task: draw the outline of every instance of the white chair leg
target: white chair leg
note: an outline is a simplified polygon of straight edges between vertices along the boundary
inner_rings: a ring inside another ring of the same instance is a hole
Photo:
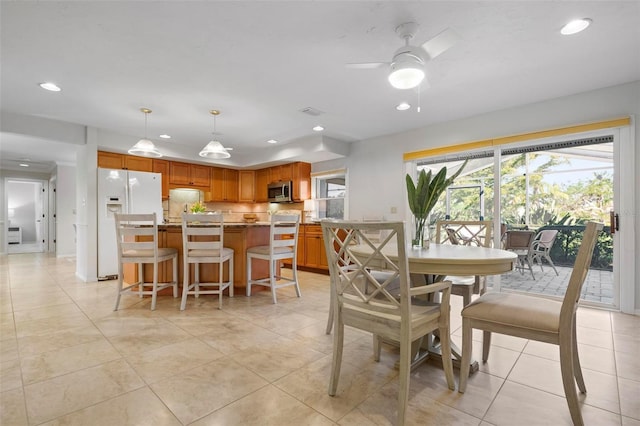
[[[328,317],[327,324],[325,332],[326,334],[330,334],[333,326],[334,318],[334,299],[332,295],[330,298],[330,303]]]
[[[487,363],[490,350],[491,342],[491,332],[487,331],[483,331],[483,350],[482,361]]]
[[[251,283],[252,277],[251,273],[252,265],[252,260],[251,256],[247,256],[247,265],[246,269],[247,273],[246,296],[249,297],[251,296]]]
[[[234,297],[234,264],[233,255],[231,255],[229,259],[229,298]]]
[[[301,293],[299,285],[298,277],[297,272],[297,262],[295,258],[294,258],[292,262],[292,265],[293,279],[295,282],[295,288],[298,299],[299,298],[301,297]]]
[[[189,270],[190,266],[188,262],[185,260],[183,268],[183,283],[182,298],[181,303],[180,310],[185,310],[186,308],[186,303],[188,295],[189,287]]]
[[[176,255],[172,260],[173,264],[173,274],[172,281],[171,281],[173,285],[173,297],[176,298],[178,297],[178,282],[179,278],[178,271],[178,259]]]
[[[451,352],[451,346],[450,329],[447,325],[446,327],[440,327],[439,331],[441,351],[441,357],[446,378],[448,386],[450,390],[455,390],[455,385],[453,369],[453,364]]]
[[[155,310],[156,308],[157,296],[157,292],[158,270],[158,264],[157,262],[153,264],[153,282],[152,299],[151,310]]]
[[[277,304],[276,287],[276,275],[275,277],[276,262],[274,259],[273,261],[269,261],[270,265],[269,266],[269,280],[271,289],[272,297],[273,304]]]
[[[331,396],[335,396],[337,389],[341,367],[343,348],[344,328],[344,324],[340,318],[337,317],[334,332],[334,346],[330,381],[328,393]]]
[[[222,311],[222,300],[224,285],[223,268],[224,262],[220,262],[219,265],[219,272],[218,291],[219,305],[218,309]]]
[[[466,390],[467,380],[469,375],[472,349],[472,328],[468,319],[463,318],[462,333],[462,353],[460,369],[459,385],[458,389],[460,393],[464,393]]]
[[[581,393],[586,393],[586,388],[583,377],[581,369],[581,365],[579,360],[579,356],[577,344],[577,340],[575,324],[575,318],[572,330],[572,338],[573,366],[575,379],[579,389]]]
[[[401,342],[400,347],[399,374],[398,410],[397,425],[405,425],[405,420],[408,402],[411,356],[411,346],[409,342]]]

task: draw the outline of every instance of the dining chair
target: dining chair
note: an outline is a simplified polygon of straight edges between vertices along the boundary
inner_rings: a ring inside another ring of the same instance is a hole
[[[173,287],[173,297],[178,298],[178,250],[174,248],[158,248],[158,230],[156,214],[119,214],[114,214],[116,231],[118,259],[118,265],[117,296],[114,311],[118,310],[122,293],[133,292],[135,288],[139,296],[152,295],[151,310],[155,310],[158,291],[168,287]],[[137,282],[124,286],[124,265],[129,263],[137,264]],[[172,261],[173,273],[169,282],[159,283],[159,265],[168,260]],[[146,282],[144,278],[144,264],[153,264],[153,282]]]
[[[530,271],[533,278],[535,281],[535,276],[532,268],[533,258],[532,244],[533,244],[536,234],[534,230],[507,230],[503,249],[516,253],[518,257],[516,265],[516,268],[520,270],[521,274],[524,274],[525,267]]]
[[[297,271],[297,250],[300,216],[296,214],[274,214],[271,216],[270,229],[269,245],[258,246],[247,249],[247,280],[246,293],[247,297],[251,296],[251,285],[270,286],[273,304],[277,304],[276,289],[293,285],[295,289],[297,297],[301,297]],[[269,261],[269,276],[261,279],[252,279],[252,263],[253,259]],[[286,259],[292,259],[292,278],[277,275],[278,271],[277,262]]]
[[[321,225],[329,265],[331,292],[335,314],[333,357],[328,394],[336,396],[343,357],[348,357],[347,362],[352,365],[363,364],[362,354],[343,353],[345,325],[372,333],[374,344],[374,360],[380,361],[381,341],[385,340],[398,343],[400,347],[398,404],[397,424],[404,425],[407,410],[412,353],[411,344],[434,330],[439,330],[444,370],[448,386],[451,390],[455,388],[451,355],[450,328],[449,320],[450,282],[444,282],[428,285],[410,287],[405,235],[403,222],[372,222],[322,221]],[[424,301],[419,305],[412,303],[412,299],[441,292],[440,303]],[[366,237],[372,230],[381,230],[385,236],[381,241],[372,241]],[[357,245],[370,247],[372,253],[367,256],[351,252]],[[382,269],[389,275],[381,283],[373,275],[371,270]],[[392,260],[384,253],[387,248],[397,251],[397,261]],[[370,293],[364,291],[365,283],[373,289]]]
[[[550,256],[550,252],[558,234],[558,230],[547,229],[545,230],[539,231],[534,240],[532,246],[532,258],[534,262],[539,264],[543,271],[543,260],[545,259],[553,269],[558,277],[559,274]]]
[[[576,382],[581,393],[587,393],[580,365],[576,337],[576,313],[581,290],[589,269],[598,234],[603,228],[602,224],[590,221],[586,226],[582,240],[563,300],[554,300],[519,294],[494,292],[487,293],[474,301],[462,310],[462,356],[459,388],[459,392],[465,392],[469,373],[469,365],[472,349],[472,329],[483,330],[483,362],[487,361],[489,353],[492,332],[558,345],[560,356],[560,366],[564,390],[572,420],[575,425],[584,425],[579,405],[575,386]]]
[[[438,221],[436,224],[436,243],[445,244],[478,246],[487,247],[491,246],[491,239],[492,221]],[[471,301],[473,294],[483,295],[486,291],[486,277],[482,276],[447,276],[447,280],[451,281],[452,285],[451,290],[451,295],[458,295],[463,297],[463,306],[468,305]]]
[[[224,246],[224,219],[222,214],[196,214],[182,213],[183,262],[183,286],[180,310],[185,310],[188,295],[193,295],[197,298],[201,295],[218,295],[219,309],[222,309],[222,297],[225,289],[228,289],[229,297],[233,297],[234,265],[234,250]],[[200,265],[205,263],[218,264],[217,281],[200,282]],[[228,280],[224,280],[224,263],[228,263]],[[190,273],[191,265],[193,265],[194,273],[193,283],[190,282]]]

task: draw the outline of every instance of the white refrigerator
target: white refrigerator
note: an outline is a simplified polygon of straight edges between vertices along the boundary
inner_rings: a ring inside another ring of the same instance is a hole
[[[158,223],[163,223],[162,192],[162,175],[157,173],[98,168],[98,198],[97,219],[98,243],[97,253],[98,257],[98,280],[117,279],[118,271],[118,262],[114,213],[156,213]]]

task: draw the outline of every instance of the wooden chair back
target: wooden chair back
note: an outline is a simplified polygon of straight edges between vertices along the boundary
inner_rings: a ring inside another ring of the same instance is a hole
[[[444,244],[463,245],[468,245],[484,247],[490,247],[491,243],[492,221],[438,221],[436,224],[436,243]]]

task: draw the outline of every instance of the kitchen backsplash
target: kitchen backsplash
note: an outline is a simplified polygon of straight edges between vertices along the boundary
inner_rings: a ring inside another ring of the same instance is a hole
[[[206,212],[219,212],[223,213],[225,222],[244,222],[244,214],[249,213],[254,213],[257,217],[257,221],[262,222],[270,221],[270,215],[275,212],[295,212],[302,215],[304,205],[302,202],[281,204],[275,203],[237,203],[209,202],[204,204],[206,208]],[[181,223],[181,216],[185,206],[185,200],[173,200],[173,204],[171,199],[163,201],[163,206],[165,217],[169,223]],[[187,202],[187,211],[193,203]]]

